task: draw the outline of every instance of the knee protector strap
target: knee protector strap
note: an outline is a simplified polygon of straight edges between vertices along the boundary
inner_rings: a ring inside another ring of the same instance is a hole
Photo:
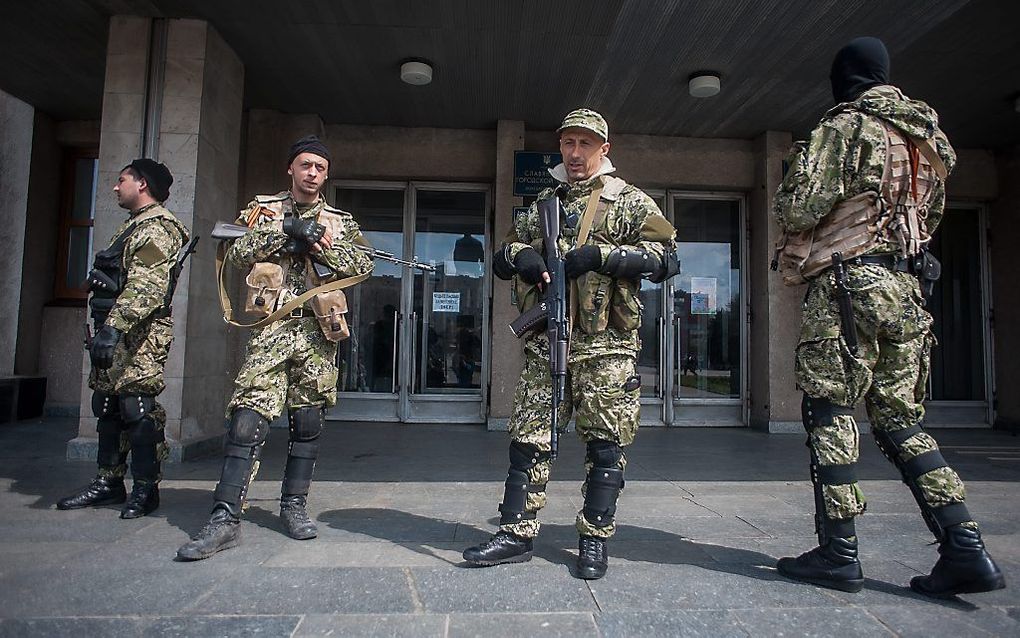
[[[282,487],[283,496],[298,495],[307,495],[309,490],[318,453],[318,444],[313,442],[294,441],[290,443]]]
[[[127,424],[132,425],[151,415],[156,404],[154,396],[130,395],[121,395],[119,399],[119,407],[123,421]]]
[[[851,484],[857,482],[856,469],[856,464],[830,465],[820,465],[815,451],[811,447],[811,463],[810,468],[815,504],[815,526],[820,546],[824,545],[829,537],[848,538],[856,535],[854,518],[844,519],[830,518],[825,507],[824,486]],[[807,443],[810,449],[810,437]]]
[[[247,408],[238,408],[233,411],[227,435],[227,441],[235,446],[249,447],[259,445],[265,442],[268,435],[269,425],[268,421],[257,412]]]
[[[116,395],[111,395],[98,391],[94,391],[92,395],[91,403],[93,414],[98,418],[117,416],[119,419],[119,397]]]
[[[508,472],[508,476],[505,482],[505,488],[503,500],[497,509],[501,514],[500,525],[530,520],[534,520],[537,516],[535,512],[526,512],[527,496],[529,489],[529,478],[526,472],[511,467]]]
[[[289,416],[290,436],[290,441],[313,441],[319,437],[323,428],[325,419],[325,410],[323,406],[309,406],[290,410]]]
[[[806,431],[810,432],[818,427],[831,426],[833,422],[833,417],[839,415],[852,415],[852,410],[848,407],[836,405],[826,398],[811,397],[805,393],[802,399],[802,418]]]
[[[102,467],[116,467],[122,465],[126,458],[126,452],[121,451],[121,434],[124,426],[118,417],[99,417],[97,424],[98,443],[97,464]]]
[[[623,485],[623,471],[617,467],[606,467],[594,466],[588,474],[583,509],[584,518],[595,527],[607,527],[613,523],[616,509],[617,500]]]

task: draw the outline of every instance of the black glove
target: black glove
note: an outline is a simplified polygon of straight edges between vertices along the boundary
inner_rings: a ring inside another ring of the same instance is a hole
[[[310,246],[308,243],[301,239],[293,237],[289,237],[284,245],[277,251],[281,254],[303,254],[307,252]]]
[[[301,219],[294,217],[287,217],[283,223],[283,231],[288,235],[292,237],[306,242],[310,246],[318,242],[322,237],[325,231],[325,226],[318,223],[311,219]]]
[[[565,272],[568,278],[575,279],[588,272],[597,270],[602,264],[601,249],[595,245],[589,244],[568,251],[564,256],[564,266]]]
[[[93,366],[100,369],[109,369],[113,364],[113,356],[114,350],[121,337],[121,332],[115,328],[104,324],[92,339],[92,345],[90,351],[90,356]]]
[[[537,284],[545,282],[541,274],[547,272],[547,266],[542,257],[531,247],[521,250],[514,259],[514,266],[522,280],[529,284]]]

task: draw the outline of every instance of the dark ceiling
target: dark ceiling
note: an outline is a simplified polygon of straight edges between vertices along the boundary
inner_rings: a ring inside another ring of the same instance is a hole
[[[0,58],[0,87],[59,119],[95,119],[100,112],[108,15],[121,14],[200,18],[210,21],[243,60],[246,70],[246,107],[319,114],[328,123],[492,129],[498,119],[524,120],[530,129],[553,129],[564,112],[583,104],[604,112],[614,131],[658,135],[751,138],[768,129],[806,133],[831,102],[827,77],[832,54],[851,37],[867,34],[884,38],[893,57],[893,78],[908,94],[931,102],[941,112],[943,125],[957,146],[992,148],[1020,143],[1020,116],[1013,104],[1020,92],[1020,2],[987,0],[728,0],[724,1],[556,0],[406,0],[277,2],[233,0],[60,0],[5,3],[0,30],[5,52]],[[424,88],[405,85],[397,78],[400,61],[423,57],[434,65],[434,81]],[[722,94],[701,101],[687,95],[687,77],[699,70],[716,71],[722,78]]]

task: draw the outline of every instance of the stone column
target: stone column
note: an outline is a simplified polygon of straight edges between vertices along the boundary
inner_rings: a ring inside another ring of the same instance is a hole
[[[213,28],[202,20],[168,20],[163,84],[154,94],[160,99],[157,160],[166,164],[175,177],[167,205],[202,241],[180,277],[174,301],[174,341],[166,368],[167,389],[158,398],[168,414],[166,432],[173,462],[201,453],[206,447],[219,445],[223,429],[223,408],[229,395],[231,381],[226,329],[219,312],[214,271],[215,246],[209,235],[215,220],[232,220],[236,213],[243,89],[243,63]],[[150,19],[116,16],[111,19],[100,141],[99,187],[97,193],[94,247],[104,247],[125,217],[110,190],[123,166],[141,155],[147,81]],[[68,458],[92,458],[95,452],[95,421],[90,405],[91,391],[87,388],[88,358],[84,358],[79,436],[68,445]]]
[[[783,178],[783,161],[791,146],[792,139],[789,133],[766,131],[755,140],[756,170],[754,187],[750,195],[748,217],[750,236],[750,297],[751,315],[749,364],[750,380],[750,426],[755,429],[773,432],[801,432],[800,394],[796,389],[793,371],[793,352],[798,341],[801,303],[804,287],[786,287],[779,276],[768,268],[780,232],[771,215],[775,192]]]
[[[488,429],[505,429],[511,409],[516,382],[523,367],[523,352],[520,342],[506,329],[506,325],[517,315],[517,309],[511,305],[510,284],[494,277],[493,284],[491,362],[491,379],[489,403]],[[496,156],[496,172],[494,194],[493,252],[498,250],[503,238],[510,229],[514,206],[522,206],[522,198],[513,196],[513,167],[514,151],[524,149],[525,135],[524,122],[500,120],[497,125]]]
[[[4,302],[0,307],[0,377],[14,374],[23,270],[24,242],[26,227],[29,183],[35,112],[32,106],[0,90],[0,162],[0,219],[4,220],[0,228],[0,242],[5,248],[0,254],[0,279],[6,292]]]

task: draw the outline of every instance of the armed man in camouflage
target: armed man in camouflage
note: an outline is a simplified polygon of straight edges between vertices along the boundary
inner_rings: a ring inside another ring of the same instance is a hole
[[[239,518],[245,506],[245,495],[258,470],[260,454],[272,421],[288,408],[290,442],[282,487],[281,514],[289,536],[301,540],[317,537],[317,529],[305,509],[326,408],[335,405],[338,371],[335,363],[339,336],[330,329],[331,318],[318,316],[314,299],[279,320],[252,331],[227,411],[230,422],[221,477],[214,494],[215,503],[209,523],[177,552],[182,560],[203,559],[239,543]],[[374,268],[370,255],[354,247],[355,242],[368,246],[351,214],[328,206],[321,192],[328,174],[331,156],[324,144],[312,135],[299,140],[291,147],[287,163],[291,189],[271,196],[256,196],[236,221],[253,229],[232,243],[225,257],[233,266],[250,271],[246,280],[250,299],[267,313],[322,282],[316,280],[314,264],[326,265],[332,279],[366,275]]]
[[[659,283],[677,272],[673,228],[646,193],[609,174],[615,170],[609,159],[608,125],[602,116],[586,108],[568,113],[558,130],[563,163],[549,171],[562,186],[540,192],[539,200],[560,195],[565,216],[558,239],[577,312],[570,328],[567,393],[559,418],[564,425],[575,412],[577,432],[587,445],[584,504],[575,521],[580,537],[576,576],[586,579],[602,578],[608,567],[606,541],[615,531],[615,512],[626,463],[624,448],[633,442],[638,425],[640,379],[636,372],[641,312],[638,296],[641,277]],[[503,501],[499,531],[488,540],[462,552],[467,563],[482,566],[530,560],[540,526],[536,515],[546,502],[546,485],[550,477],[551,384],[548,336],[542,329],[525,336],[525,364],[517,386],[510,421],[510,465]],[[537,304],[543,284],[551,281],[542,255],[543,231],[537,202],[515,222],[494,262],[494,273],[502,279],[513,279],[522,312]],[[591,233],[586,243],[575,245],[585,216],[591,216]]]
[[[846,591],[859,591],[863,583],[854,518],[865,511],[865,501],[853,469],[858,458],[858,429],[851,412],[863,397],[877,444],[901,472],[939,544],[940,557],[930,575],[912,578],[910,587],[923,594],[939,598],[1004,588],[1003,576],[984,548],[978,526],[966,508],[964,484],[943,458],[934,439],[921,429],[932,336],[932,317],[925,309],[922,289],[938,278],[939,266],[925,248],[942,217],[945,199],[944,181],[957,157],[938,124],[937,113],[924,102],[911,100],[889,82],[889,56],[880,39],[858,37],[837,53],[830,76],[836,106],[825,115],[807,143],[799,143],[789,161],[790,169],[778,191],[774,214],[785,235],[776,254],[787,284],[808,283],[795,362],[797,383],[804,393],[802,410],[810,449],[819,547],[794,558],[779,559],[778,570],[788,577]]]
[[[128,220],[117,229],[108,248],[98,253],[88,279],[90,290],[90,312],[96,331],[89,348],[92,365],[88,385],[93,391],[92,408],[97,419],[99,473],[85,489],[58,502],[57,507],[63,510],[127,502],[119,515],[124,519],[143,517],[159,507],[160,466],[167,453],[164,432],[166,413],[155,397],[165,389],[164,371],[173,335],[170,305],[174,283],[171,274],[183,245],[188,239],[188,229],[161,204],[167,199],[173,179],[167,167],[150,159],[137,159],[122,170],[114,189],[119,206],[131,212]],[[133,487],[130,497],[126,494],[124,479],[130,450]]]

